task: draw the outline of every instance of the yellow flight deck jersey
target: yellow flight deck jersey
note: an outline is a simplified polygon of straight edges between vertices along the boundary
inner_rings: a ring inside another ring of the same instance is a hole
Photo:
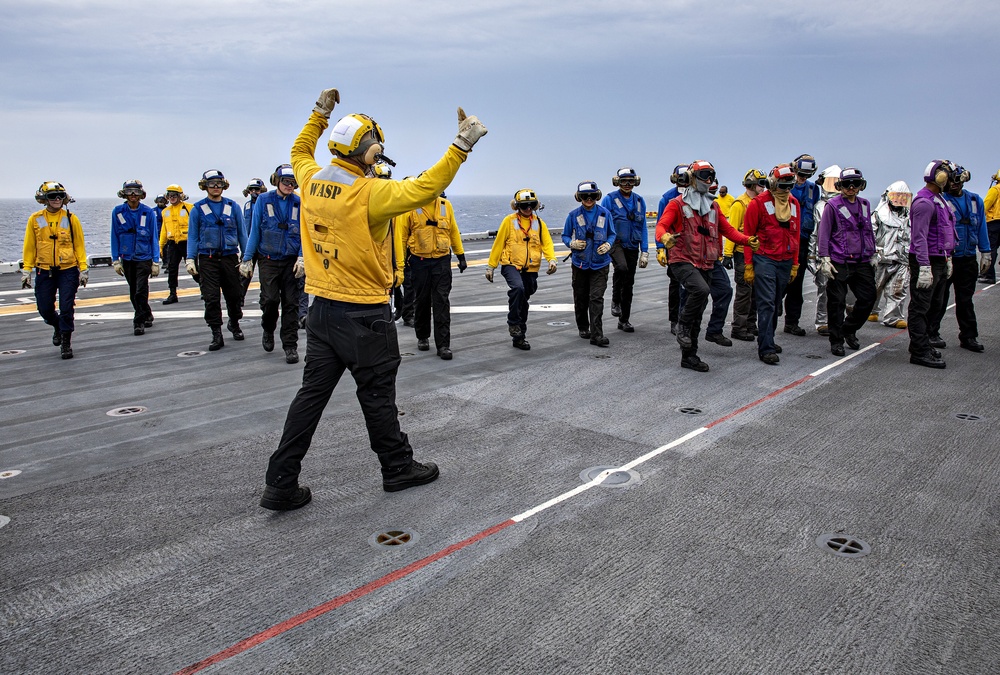
[[[81,272],[88,269],[82,226],[77,216],[64,208],[53,214],[45,208],[34,213],[28,218],[23,247],[23,265],[25,269],[38,268],[47,270],[53,268],[66,269],[78,267]]]
[[[301,195],[301,236],[306,275],[306,292],[326,299],[365,304],[387,304],[391,295],[393,278],[391,255],[393,243],[390,233],[390,219],[429,203],[450,184],[468,154],[451,144],[440,160],[416,179],[404,181],[394,181],[364,176],[356,165],[336,157],[325,167],[321,167],[314,159],[317,141],[328,126],[328,120],[314,111],[298,136],[291,150],[291,161]]]
[[[161,214],[162,223],[161,223],[159,244],[161,248],[169,241],[178,242],[187,241],[189,215],[193,207],[189,202],[179,202],[175,205],[169,205],[163,208]],[[246,226],[249,230],[249,222]]]
[[[730,208],[730,212],[728,219],[731,225],[740,232],[743,232],[745,212],[752,198],[745,192],[740,197],[736,199]],[[743,245],[736,246],[734,242],[729,239],[724,237],[724,256],[733,257],[735,251],[742,253],[744,249]]]
[[[499,227],[491,249],[488,265],[493,268],[503,265],[510,265],[527,272],[539,272],[542,256],[549,261],[554,261],[556,257],[551,236],[545,223],[534,214],[529,220],[518,213],[512,213],[505,217]]]
[[[464,254],[461,235],[456,222],[452,205],[447,199],[439,197],[432,202],[401,217],[396,219],[396,226],[400,232],[400,239],[412,255],[422,258],[439,258],[449,255],[453,249],[455,254]]]
[[[992,186],[988,191],[984,201],[984,206],[986,214],[986,220],[989,222],[1000,220],[1000,184]]]
[[[735,200],[731,193],[727,193],[724,197],[717,197],[716,202],[718,203],[723,214],[728,220],[730,215],[730,210]]]

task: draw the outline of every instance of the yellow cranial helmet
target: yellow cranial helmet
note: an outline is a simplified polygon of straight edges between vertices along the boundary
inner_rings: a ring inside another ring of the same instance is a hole
[[[744,187],[759,186],[766,187],[766,176],[760,169],[752,168],[744,175],[742,183]]]
[[[55,198],[61,196],[62,200],[68,197],[66,189],[61,183],[54,181],[46,181],[41,184],[35,194],[36,201],[41,204],[46,204],[50,194]]]
[[[329,137],[328,146],[331,151],[342,157],[363,157],[363,161],[367,164],[375,164],[375,156],[383,151],[384,135],[378,123],[365,114],[354,113],[341,118],[333,128]]]
[[[169,193],[173,192],[178,194],[176,195],[181,195],[184,193],[183,189],[180,185],[176,184],[171,184],[166,187],[165,193]]]
[[[524,188],[517,191],[510,203],[511,209],[516,211],[525,206],[537,211],[539,205],[539,201],[535,192],[529,188]]]

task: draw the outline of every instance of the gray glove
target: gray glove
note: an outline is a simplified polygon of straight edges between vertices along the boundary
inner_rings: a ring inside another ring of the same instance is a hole
[[[297,259],[293,267],[293,273],[296,278],[301,278],[305,276],[304,258],[300,256]]]
[[[491,283],[493,283],[494,272],[495,268],[491,267],[487,267],[487,269],[484,275],[487,280]]]
[[[573,239],[570,243],[569,247],[574,250],[584,250],[587,245],[586,240]]]
[[[334,88],[323,90],[320,95],[313,110],[328,119],[330,116],[336,104],[340,102],[339,91]]]
[[[646,268],[648,264],[648,252],[643,251],[640,254],[638,262],[638,268]]]
[[[873,269],[877,269],[879,262],[879,256],[876,254],[875,256],[874,254],[870,260],[870,263],[873,268]]]
[[[604,242],[596,249],[597,255],[603,255],[609,252],[611,248],[611,244]]]
[[[981,257],[979,267],[979,272],[980,276],[985,276],[989,270],[991,266],[991,254],[988,252],[980,255],[983,257]]]
[[[151,277],[157,277],[160,272],[160,264],[157,262],[153,262],[151,266]]]
[[[946,278],[951,279],[953,272],[953,262],[950,256],[946,258]]]
[[[198,275],[196,262],[193,259],[189,258],[186,262],[186,271],[192,276]]]
[[[555,260],[551,260],[549,263],[548,268],[546,272],[547,276],[555,273],[557,268],[557,264]]]
[[[472,148],[480,138],[488,133],[487,128],[480,122],[476,116],[467,117],[463,109],[459,106],[458,111],[459,132],[454,141],[454,144],[463,151],[470,152]]]
[[[829,279],[833,279],[836,275],[836,269],[830,257],[821,257],[820,259],[819,271],[821,274]]]
[[[31,270],[24,267],[21,271],[21,284],[22,289],[31,288]]]
[[[124,276],[123,266],[122,262],[117,259],[113,261],[112,265],[116,273],[120,276]]]
[[[239,273],[241,277],[249,279],[252,275],[254,266],[252,261],[245,261],[240,263],[239,268]]]
[[[86,287],[89,280],[89,269],[80,271],[79,282],[81,287]]]
[[[931,287],[933,282],[933,276],[931,268],[928,264],[927,266],[920,266],[917,280],[916,287],[920,289],[926,289]]]

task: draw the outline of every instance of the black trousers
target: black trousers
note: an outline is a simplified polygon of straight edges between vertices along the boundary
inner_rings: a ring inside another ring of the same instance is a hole
[[[508,300],[509,310],[507,320],[508,326],[517,326],[521,328],[523,334],[526,334],[526,323],[528,315],[530,297],[537,291],[538,272],[522,271],[511,265],[502,265],[500,271],[508,285]]]
[[[178,271],[181,260],[186,258],[187,250],[187,240],[183,240],[178,242],[168,240],[163,249],[163,264],[167,269],[169,292],[175,292],[178,286]]]
[[[991,254],[991,263],[989,268],[983,278],[995,283],[996,279],[996,265],[998,257],[1000,245],[1000,220],[994,220],[987,223],[988,236],[990,244]]]
[[[413,287],[412,270],[409,264],[409,257],[407,253],[407,257],[404,263],[404,281],[401,287],[401,300],[400,305],[401,311],[400,315],[404,322],[408,321],[412,323],[414,319],[415,309],[415,300]]]
[[[827,300],[829,339],[831,344],[843,344],[845,335],[851,335],[864,326],[875,305],[876,297],[875,275],[873,266],[867,262],[859,263],[833,263],[836,270],[836,276],[827,281]],[[846,303],[848,289],[854,293],[856,299],[851,312],[845,319]],[[806,268],[800,266],[798,277],[806,273]]]
[[[418,340],[429,339],[431,332],[431,318],[433,309],[433,329],[435,345],[438,350],[450,347],[450,301],[449,297],[452,286],[451,256],[447,255],[439,258],[421,258],[410,255],[409,262],[413,282],[415,334]]]
[[[917,288],[919,269],[915,254],[910,253],[909,258],[910,280],[910,301],[907,318],[907,328],[910,338],[909,353],[924,356],[930,353],[929,339],[931,335],[930,326],[933,317],[943,312],[947,293],[946,260],[943,256],[930,256],[930,260],[933,279],[931,287],[924,289]]]
[[[743,251],[735,251],[733,259],[736,285],[732,325],[734,330],[754,332],[757,324],[756,314],[757,314],[755,297],[753,291],[753,287],[744,280],[745,260]]]
[[[619,321],[624,323],[629,321],[633,297],[633,291],[640,250],[626,248],[616,241],[610,252],[614,271],[612,277],[612,303],[620,306],[621,310]]]
[[[676,278],[668,265],[667,274],[669,282],[668,289],[668,319],[672,324],[678,321],[680,309],[680,284]]]
[[[949,300],[950,289],[954,286],[956,303],[956,316],[959,327],[959,337],[960,341],[978,337],[978,328],[973,299],[976,289],[979,268],[977,256],[971,256],[953,257],[953,276],[945,282],[944,298],[934,314],[928,318],[928,335],[936,336],[940,335],[940,328]]]
[[[262,257],[257,265],[259,275],[260,289],[259,303],[262,313],[261,326],[265,332],[273,333],[277,325],[280,307],[281,323],[280,339],[283,348],[297,347],[299,299],[299,280],[295,278],[293,269],[296,257],[274,260]]]
[[[130,300],[134,310],[133,322],[134,328],[143,325],[146,319],[152,319],[153,315],[148,302],[149,290],[149,280],[153,261],[122,260],[122,264],[125,278],[129,287]]]
[[[704,270],[697,268],[689,262],[677,262],[669,265],[674,275],[683,286],[686,295],[683,309],[679,318],[679,325],[689,329],[689,335],[692,342],[691,348],[681,350],[684,356],[697,354],[697,341],[704,312],[711,294],[712,277],[713,269]]]
[[[238,267],[238,258],[236,254],[209,257],[200,253],[197,264],[200,280],[201,296],[205,305],[205,322],[213,328],[222,326],[220,290],[225,299],[229,320],[236,324],[242,317],[242,289]]]
[[[79,285],[79,278],[80,272],[78,266],[66,269],[53,268],[48,270],[36,268],[35,287],[34,292],[37,310],[46,324],[56,327],[63,333],[69,333],[74,331],[75,298]],[[58,297],[58,313],[56,309],[56,303]]]
[[[589,331],[592,338],[603,337],[603,316],[604,302],[610,265],[597,269],[582,269],[573,265],[572,270],[572,284],[576,322],[579,331]]]
[[[306,328],[307,342],[302,385],[289,407],[279,445],[270,458],[265,480],[268,485],[285,489],[297,486],[301,466],[326,405],[345,370],[349,370],[357,385],[357,397],[364,415],[371,448],[377,453],[384,476],[390,476],[407,468],[412,463],[412,449],[405,433],[401,432],[396,404],[396,374],[401,361],[396,330],[388,305],[368,305],[342,302],[316,297],[310,307]],[[345,438],[346,444],[354,440]]]
[[[784,304],[785,312],[785,325],[798,325],[801,315],[804,302],[803,295],[803,286],[809,254],[809,238],[800,238],[798,261],[799,272],[794,280],[790,281],[787,287]]]

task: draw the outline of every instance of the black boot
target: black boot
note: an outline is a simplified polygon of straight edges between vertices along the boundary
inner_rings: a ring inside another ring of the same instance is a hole
[[[61,346],[61,359],[69,359],[73,358],[73,351],[71,347],[71,332],[63,332],[61,335],[60,348]]]
[[[216,351],[224,347],[224,341],[221,327],[213,326],[212,331],[213,338],[209,348],[210,351]]]
[[[59,329],[58,324],[54,330],[52,338],[52,344],[55,346],[60,346],[62,341],[62,334]]]
[[[692,345],[692,340],[690,334],[690,326],[679,322],[677,326],[676,337],[677,341],[683,349],[691,349]]]
[[[178,302],[178,298],[175,291],[171,290],[169,294],[162,302],[163,305],[173,304]]]
[[[238,341],[244,340],[244,335],[239,325],[238,321],[230,319],[227,325],[228,328],[232,334],[234,339]]]

